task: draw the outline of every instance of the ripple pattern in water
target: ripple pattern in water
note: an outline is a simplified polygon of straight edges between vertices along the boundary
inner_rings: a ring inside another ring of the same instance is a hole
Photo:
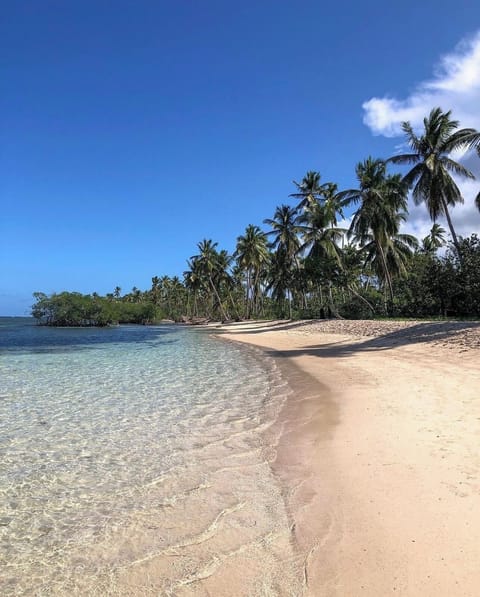
[[[294,595],[299,591],[298,565],[280,490],[268,464],[274,453],[275,437],[267,435],[287,390],[273,364],[257,352],[222,342],[201,331],[174,327],[121,327],[108,330],[68,330],[0,325],[0,586],[2,595],[159,595],[229,594],[237,581],[238,595]]]

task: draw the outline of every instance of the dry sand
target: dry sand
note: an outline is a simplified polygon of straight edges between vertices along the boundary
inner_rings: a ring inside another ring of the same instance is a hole
[[[283,431],[274,469],[284,485],[297,546],[304,559],[304,595],[345,597],[398,595],[409,596],[480,596],[480,323],[326,321],[291,323],[282,322],[229,324],[218,329],[227,338],[260,346],[277,359],[295,391],[279,416]]]

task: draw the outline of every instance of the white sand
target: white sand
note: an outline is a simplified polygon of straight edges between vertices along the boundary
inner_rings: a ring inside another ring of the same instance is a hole
[[[480,596],[480,324],[329,322],[301,324],[283,323],[231,324],[222,328],[227,338],[263,347],[279,360],[295,391],[282,413],[280,423],[285,427],[274,468],[287,488],[287,500],[294,522],[295,539],[304,558],[305,596],[382,596],[391,594],[409,596]]]

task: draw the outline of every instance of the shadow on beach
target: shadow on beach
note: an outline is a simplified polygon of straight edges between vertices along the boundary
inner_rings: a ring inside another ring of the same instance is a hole
[[[327,358],[336,357],[346,357],[357,353],[383,351],[396,347],[417,344],[431,343],[435,345],[450,346],[462,350],[467,350],[473,348],[480,348],[480,321],[462,322],[433,322],[417,323],[381,333],[381,325],[374,321],[331,321],[325,322],[303,322],[278,323],[255,330],[242,329],[236,330],[231,329],[225,330],[230,334],[252,335],[269,331],[286,331],[304,328],[311,329],[312,334],[325,335],[327,342],[320,344],[315,344],[291,350],[266,351],[269,355],[279,357],[294,357],[304,355],[317,356]],[[328,342],[327,337],[333,334],[357,337],[354,341],[343,340]],[[385,327],[391,327],[391,323],[387,321]]]

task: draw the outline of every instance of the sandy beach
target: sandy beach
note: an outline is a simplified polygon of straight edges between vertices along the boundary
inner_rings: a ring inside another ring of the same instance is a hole
[[[321,321],[316,322],[266,322],[229,324],[217,329],[225,338],[261,347],[278,361],[294,392],[279,417],[282,434],[273,468],[285,488],[285,499],[291,518],[295,542],[303,563],[304,594],[311,596],[472,596],[480,594],[480,380],[480,323]]]

